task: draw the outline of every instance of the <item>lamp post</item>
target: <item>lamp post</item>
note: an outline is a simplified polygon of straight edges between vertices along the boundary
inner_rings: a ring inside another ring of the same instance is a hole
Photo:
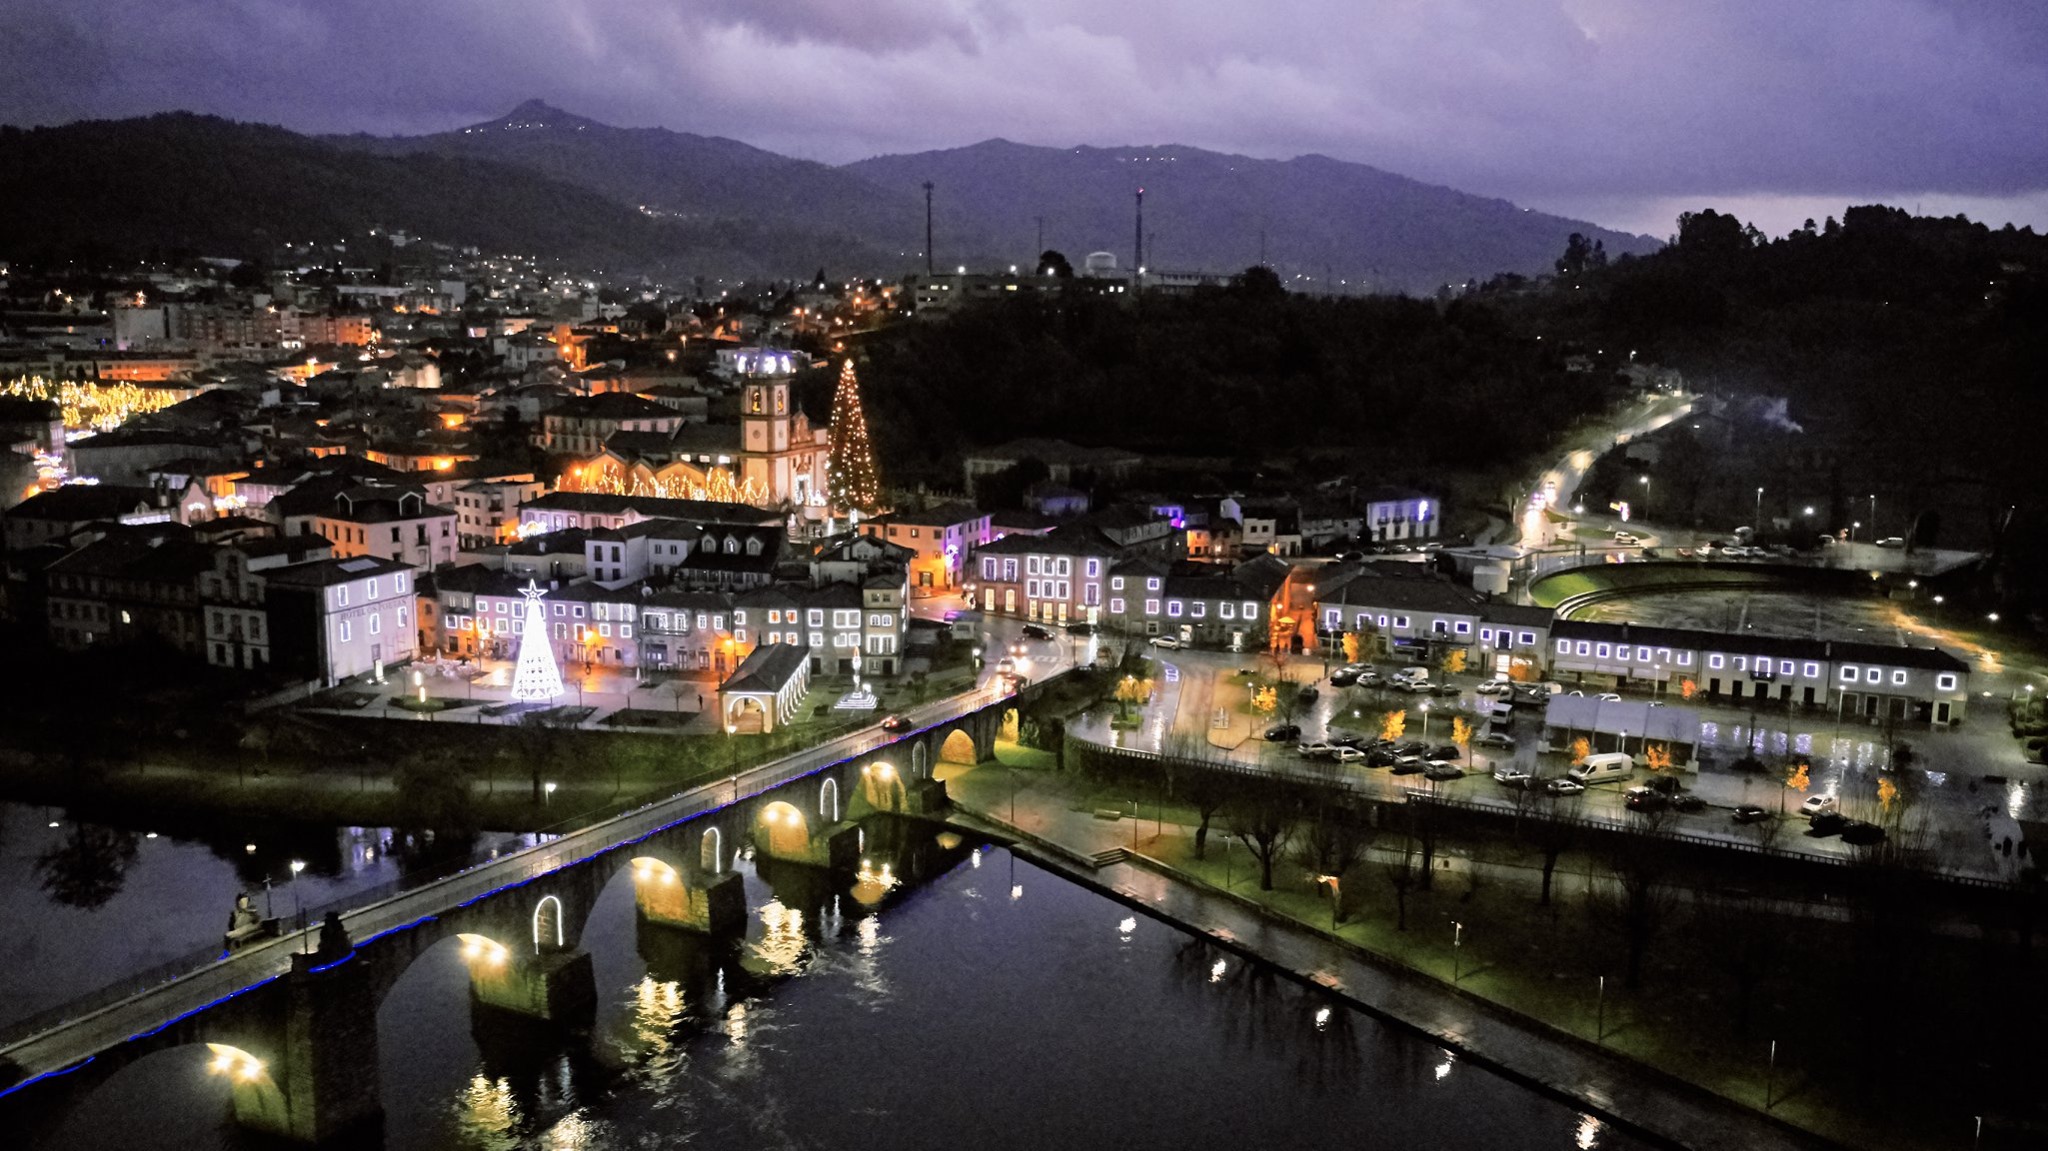
[[[1460,921],[1453,921],[1454,933],[1454,986],[1460,981],[1461,975],[1462,925]]]
[[[1604,1043],[1604,994],[1605,978],[1604,974],[1598,977],[1598,996],[1596,1002],[1596,1042]]]
[[[295,919],[298,924],[299,930],[303,932],[305,927],[303,909],[298,886],[298,875],[306,866],[305,861],[296,859],[289,862],[294,904]],[[304,950],[304,942],[302,938],[301,947]]]
[[[728,742],[732,752],[732,773],[730,782],[733,790],[733,797],[732,802],[737,803],[739,796],[738,782],[739,766],[736,738],[737,724],[729,721],[725,728],[729,737]]]
[[[1760,534],[1762,530],[1761,503],[1761,498],[1764,491],[1764,487],[1760,486],[1756,488],[1755,515],[1755,530]]]
[[[551,798],[557,788],[557,783],[550,781],[543,784],[544,802],[544,806],[551,806]]]
[[[1871,537],[1874,542],[1878,538],[1878,526],[1876,518],[1876,507],[1877,495],[1873,493],[1868,496],[1870,509],[1869,516],[1871,527]]]
[[[1428,737],[1428,723],[1430,707],[1429,701],[1425,700],[1420,705],[1420,710],[1423,720],[1423,730],[1422,735],[1425,742]]]
[[[1138,830],[1139,812],[1137,799],[1133,797],[1130,801],[1132,805],[1132,839],[1131,847],[1134,852],[1138,846]]]
[[[1645,488],[1644,499],[1644,503],[1646,510],[1650,501],[1652,490],[1653,492],[1652,478],[1646,474],[1639,478],[1641,485]]]

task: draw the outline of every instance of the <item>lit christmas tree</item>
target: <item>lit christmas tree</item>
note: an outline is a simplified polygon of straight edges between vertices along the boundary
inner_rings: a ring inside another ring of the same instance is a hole
[[[830,505],[834,510],[871,514],[881,507],[881,490],[860,400],[853,362],[849,359],[845,362],[834,399],[830,419],[830,451],[828,461],[828,492]]]
[[[544,592],[530,579],[527,588],[521,590],[527,601],[511,695],[515,701],[541,703],[560,697],[564,690],[557,666],[547,639],[545,619],[540,600]]]

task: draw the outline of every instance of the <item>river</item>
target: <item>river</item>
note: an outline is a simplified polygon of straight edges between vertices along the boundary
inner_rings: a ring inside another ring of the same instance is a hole
[[[602,893],[582,938],[595,967],[599,1004],[587,1027],[559,1030],[472,1010],[460,950],[449,940],[413,963],[378,1009],[384,1147],[392,1150],[529,1148],[594,1151],[655,1146],[985,1148],[1343,1145],[1495,1149],[1640,1146],[1596,1121],[1218,948],[994,848],[905,824],[875,829],[863,873],[837,879],[791,865],[741,863],[750,911],[746,938],[721,945],[638,921],[626,871]],[[77,983],[154,953],[122,942],[146,938],[175,949],[188,916],[213,925],[252,870],[228,848],[142,839],[114,896],[96,911],[54,905],[15,834],[51,830],[35,809],[9,808],[0,901],[36,942],[8,972],[9,988]],[[253,1145],[229,1121],[226,1084],[207,1073],[203,1048],[158,1052],[122,1071],[45,1129],[38,1146],[227,1149]],[[385,832],[337,833],[361,864],[321,875],[325,890],[375,883],[390,863],[360,855]],[[82,964],[62,958],[98,946],[109,954]]]

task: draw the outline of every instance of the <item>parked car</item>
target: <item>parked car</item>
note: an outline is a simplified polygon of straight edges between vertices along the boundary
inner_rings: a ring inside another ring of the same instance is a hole
[[[1461,760],[1464,755],[1463,749],[1456,744],[1445,744],[1434,747],[1429,757],[1453,761]]]
[[[1351,686],[1358,681],[1358,674],[1341,669],[1332,673],[1329,678],[1329,683],[1334,687],[1339,688]]]
[[[1367,751],[1365,762],[1368,767],[1392,767],[1398,760],[1398,754],[1385,747],[1376,747]]]
[[[1659,791],[1646,786],[1637,786],[1626,789],[1624,803],[1628,810],[1648,813],[1662,810],[1669,805],[1669,799]]]
[[[1622,702],[1622,696],[1617,693],[1609,692],[1597,694],[1596,700],[1603,702]]]
[[[1755,804],[1742,804],[1735,807],[1731,813],[1731,819],[1738,824],[1750,824],[1762,822],[1771,818],[1771,813],[1762,806]]]
[[[1330,737],[1329,742],[1336,747],[1350,748],[1362,751],[1366,750],[1372,741],[1369,737],[1357,734],[1346,734]]]
[[[1528,771],[1514,767],[1503,767],[1495,770],[1492,775],[1495,782],[1512,789],[1527,790],[1534,784],[1534,778]]]
[[[1428,689],[1435,695],[1441,697],[1455,697],[1461,694],[1462,690],[1459,686],[1449,683],[1442,683]]]
[[[1297,697],[1303,702],[1311,702],[1315,700],[1319,697],[1319,690],[1312,686],[1304,685],[1297,693]]]
[[[1575,780],[1568,778],[1554,778],[1543,781],[1543,790],[1545,794],[1556,797],[1568,796],[1582,793],[1587,789],[1584,785]]]
[[[1838,802],[1833,795],[1815,795],[1809,797],[1800,805],[1799,814],[1810,818],[1838,812]]]
[[[1339,745],[1333,749],[1332,756],[1338,763],[1349,763],[1362,761],[1366,759],[1366,753],[1354,747]]]
[[[1465,773],[1461,768],[1454,764],[1444,763],[1435,763],[1428,766],[1424,772],[1426,778],[1435,781],[1445,781],[1463,778]]]
[[[881,727],[886,731],[894,733],[910,730],[914,725],[910,720],[900,715],[891,715],[881,720]]]
[[[1084,636],[1094,635],[1096,629],[1095,625],[1085,622],[1069,623],[1064,630],[1069,634]]]
[[[1390,770],[1397,775],[1406,775],[1422,773],[1427,769],[1427,765],[1421,757],[1412,755],[1398,757]]]
[[[1512,749],[1517,745],[1512,737],[1504,733],[1495,731],[1486,733],[1477,737],[1474,742],[1480,746],[1508,749]]]
[[[1512,693],[1514,687],[1510,682],[1502,680],[1488,680],[1477,685],[1474,690],[1480,695],[1504,695]]]
[[[1183,641],[1177,637],[1168,635],[1162,635],[1151,638],[1148,642],[1151,647],[1166,649],[1179,649],[1184,646]]]
[[[1615,544],[1619,546],[1631,546],[1639,543],[1639,538],[1634,533],[1626,531],[1616,531],[1613,538]]]
[[[1325,757],[1331,754],[1334,749],[1333,745],[1325,741],[1305,741],[1298,744],[1297,751],[1301,756],[1311,758]]]
[[[1819,837],[1823,837],[1836,834],[1842,831],[1851,821],[1836,811],[1831,810],[1817,814],[1812,818],[1809,834]]]
[[[1035,624],[1025,624],[1020,629],[1021,633],[1025,638],[1037,640],[1049,640],[1053,639],[1053,633],[1046,628]]]
[[[1689,792],[1679,792],[1669,796],[1669,800],[1673,808],[1679,812],[1692,813],[1704,810],[1707,805],[1705,800],[1697,794]]]
[[[1841,837],[1845,842],[1858,846],[1867,846],[1883,841],[1886,837],[1886,832],[1880,825],[1864,821],[1851,819],[1845,821],[1840,830]]]
[[[1014,660],[1006,656],[997,662],[996,669],[999,674],[1009,675],[1015,673],[1016,667]]]
[[[1877,547],[1889,549],[1903,549],[1906,541],[1901,537],[1894,536],[1880,539],[1875,543]],[[1880,830],[1880,839],[1882,834]]]
[[[1412,739],[1397,742],[1391,745],[1393,750],[1399,755],[1420,757],[1428,751],[1430,745],[1423,741]]]
[[[1301,733],[1299,726],[1294,724],[1280,724],[1268,728],[1264,735],[1265,740],[1273,742],[1285,742],[1298,740]]]

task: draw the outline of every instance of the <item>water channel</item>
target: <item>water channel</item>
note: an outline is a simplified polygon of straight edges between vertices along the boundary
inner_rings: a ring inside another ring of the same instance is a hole
[[[582,939],[594,962],[600,1001],[587,1029],[556,1030],[471,1009],[466,968],[452,939],[424,954],[402,977],[377,1012],[385,1149],[589,1149],[692,1145],[759,1148],[976,1146],[990,1148],[1342,1145],[1465,1148],[1624,1148],[1642,1145],[1565,1106],[1017,858],[916,824],[873,827],[862,873],[843,877],[766,861],[742,863],[750,911],[746,938],[721,944],[639,922],[626,870],[601,894]],[[1,810],[0,905],[31,941],[5,965],[10,1015],[15,992],[81,983],[181,947],[188,916],[217,933],[228,902],[260,869],[231,840],[140,840],[115,893],[96,909],[57,904],[23,839],[54,830],[38,808]],[[218,1149],[256,1146],[229,1122],[226,1084],[207,1074],[203,1047],[165,1050],[130,1066],[39,1131],[35,1146]],[[334,894],[390,876],[390,834],[355,829],[338,833],[318,881]],[[316,855],[317,843],[277,845]]]

